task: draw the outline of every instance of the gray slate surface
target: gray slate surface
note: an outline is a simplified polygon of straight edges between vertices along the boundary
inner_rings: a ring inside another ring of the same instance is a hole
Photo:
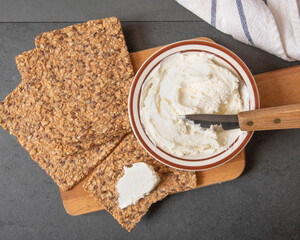
[[[150,0],[101,0],[50,0],[1,0],[0,17],[0,22],[63,22],[86,21],[92,19],[96,19],[105,17],[116,16],[123,21],[197,21],[201,20],[192,14],[188,14],[188,11],[173,0]]]
[[[300,180],[299,176],[300,164],[300,130],[257,132],[246,148],[247,166],[242,176],[233,181],[171,196],[151,207],[150,211],[135,228],[132,233],[128,233],[107,213],[103,211],[75,217],[69,216],[64,210],[58,189],[46,173],[39,168],[30,158],[28,154],[9,133],[0,128],[0,239],[155,239],[296,239],[300,239]],[[204,22],[196,18],[192,14],[176,5],[173,1],[156,1],[152,4],[142,1],[117,1],[124,5],[114,14],[116,1],[85,1],[94,3],[90,5],[81,3],[69,9],[64,9],[69,1],[41,1],[40,5],[35,5],[38,1],[29,0],[20,7],[21,1],[1,1],[0,18],[1,22],[18,21],[81,21],[113,15],[120,16],[124,30],[128,46],[131,52],[199,36],[207,36],[237,53],[246,63],[254,74],[299,64],[299,62],[288,63],[260,50],[247,46],[216,30]],[[14,60],[15,56],[34,47],[34,37],[41,32],[68,26],[71,23],[0,23],[0,100],[2,101],[21,81]],[[38,10],[46,6],[48,11]],[[127,21],[132,18],[136,21]]]

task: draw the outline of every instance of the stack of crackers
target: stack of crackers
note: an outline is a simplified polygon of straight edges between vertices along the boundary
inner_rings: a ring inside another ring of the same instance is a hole
[[[196,187],[196,177],[194,172],[186,172],[170,168],[156,161],[143,150],[131,132],[127,109],[127,101],[129,90],[134,74],[121,26],[118,18],[112,17],[92,21],[41,34],[35,38],[36,49],[28,51],[16,57],[16,61],[22,80],[18,87],[0,103],[0,125],[6,130],[15,135],[20,143],[29,153],[32,159],[40,165],[62,190],[67,191],[71,189],[85,177],[91,175],[84,185],[85,189],[101,203],[119,222],[126,229],[130,232],[147,211],[151,204],[162,199],[171,193],[187,190]],[[118,194],[115,186],[122,175],[124,166],[130,167],[135,162],[145,162],[153,166],[160,176],[161,182],[151,193],[137,203],[124,209],[118,207]]]

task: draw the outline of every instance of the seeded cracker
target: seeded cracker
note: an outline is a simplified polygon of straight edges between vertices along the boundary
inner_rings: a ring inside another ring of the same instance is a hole
[[[17,66],[22,76],[22,89],[23,93],[20,94],[23,99],[23,103],[14,104],[10,104],[10,110],[12,115],[17,115],[16,106],[19,110],[19,117],[23,117],[17,123],[19,127],[16,129],[10,129],[11,133],[15,135],[14,130],[23,130],[24,124],[29,123],[31,132],[38,136],[40,144],[44,144],[45,148],[53,153],[62,155],[73,154],[78,151],[82,151],[87,150],[96,145],[102,144],[115,138],[119,138],[124,136],[126,132],[112,132],[104,137],[102,132],[97,131],[93,129],[92,125],[102,120],[102,118],[95,118],[93,123],[91,118],[87,119],[88,112],[92,112],[95,104],[90,102],[90,99],[82,99],[81,92],[76,91],[80,88],[72,82],[68,83],[64,82],[58,82],[56,76],[52,70],[53,66],[52,62],[54,57],[51,55],[45,55],[38,48],[24,53],[16,57]],[[74,96],[70,95],[66,96],[69,91]],[[23,116],[25,111],[28,117]]]
[[[56,53],[50,54],[39,49],[32,50],[24,53],[16,58],[17,65],[22,77],[22,82],[0,105],[0,124],[12,134],[16,136],[21,144],[30,154],[33,160],[37,162],[54,180],[62,190],[68,190],[74,186],[98,165],[122,138],[128,130],[129,124],[127,117],[127,96],[133,72],[119,21],[115,18],[110,18],[67,27],[75,31],[80,30],[80,34],[73,33],[74,42],[65,36],[67,42],[61,43],[60,47],[65,50],[74,43],[86,47],[76,52],[76,48],[68,59],[69,65],[61,60]],[[105,62],[107,66],[102,69],[101,62]],[[82,64],[82,58],[88,59],[86,63]],[[104,74],[94,68],[101,69]],[[53,32],[66,31],[62,29]],[[116,69],[120,75],[115,75]],[[112,42],[116,47],[112,48]],[[89,47],[85,46],[89,42]]]
[[[56,86],[54,94],[58,94],[63,102],[65,107],[63,112],[69,116],[64,122],[63,126],[59,127],[59,131],[63,132],[65,128],[74,128],[75,135],[68,134],[68,138],[67,142],[73,142],[79,140],[89,147],[90,140],[91,138],[99,144],[111,139],[120,134],[130,131],[130,126],[127,109],[127,102],[130,85],[134,75],[129,55],[119,20],[114,17],[111,18],[96,20],[41,34],[35,39],[36,47],[48,56],[56,56],[50,60],[51,64],[51,72]],[[88,129],[88,134],[81,129]],[[72,119],[75,113],[76,118]]]
[[[51,124],[51,114],[46,114],[43,109],[39,115],[39,110],[44,103],[40,99],[36,97],[36,93],[41,93],[41,96],[46,96],[41,84],[39,80],[23,78],[22,82],[0,105],[0,123],[4,129],[9,130],[11,134],[15,135],[20,143],[29,153],[32,159],[40,165],[53,179],[63,191],[70,189],[91,172],[114,148],[121,140],[121,138],[116,138],[111,141],[101,145],[94,145],[91,149],[84,151],[76,151],[72,154],[64,155],[64,153],[59,147],[59,143],[60,135],[53,126],[49,127]],[[56,151],[51,149],[57,147]]]
[[[100,203],[126,230],[130,232],[146,213],[151,205],[151,204],[161,200],[171,193],[192,189],[196,187],[196,177],[195,172],[180,171],[166,166],[153,159],[139,144],[131,132],[124,138],[120,144],[108,158],[101,163],[94,171],[89,179],[85,183],[83,187],[93,196],[97,198]],[[142,199],[136,204],[129,206],[124,209],[120,209],[118,206],[118,194],[116,188],[117,181],[124,175],[124,166],[128,167],[137,162],[144,162],[154,167],[155,171],[159,174],[161,181],[153,191]]]

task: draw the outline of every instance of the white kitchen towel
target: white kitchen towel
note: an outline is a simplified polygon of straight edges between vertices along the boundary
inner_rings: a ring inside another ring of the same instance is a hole
[[[298,5],[300,5],[300,0],[272,0],[178,0],[176,1],[204,20],[223,32],[231,35],[236,39],[250,45],[260,48],[285,60],[290,61],[300,60],[300,21]]]

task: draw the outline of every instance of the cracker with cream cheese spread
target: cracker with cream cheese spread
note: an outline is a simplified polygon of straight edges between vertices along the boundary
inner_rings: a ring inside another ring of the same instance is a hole
[[[109,155],[107,159],[102,162],[94,171],[89,179],[85,183],[83,187],[94,197],[98,199],[99,202],[126,230],[130,232],[146,213],[151,205],[152,204],[164,198],[169,194],[183,191],[195,188],[197,183],[195,172],[182,171],[168,167],[153,159],[140,145],[131,132],[125,137],[117,148]],[[118,193],[116,189],[116,185],[124,173],[124,166],[129,167],[136,162],[144,162],[154,167],[155,171],[159,174],[161,180],[154,190],[134,204],[122,209],[119,208],[118,203]]]

